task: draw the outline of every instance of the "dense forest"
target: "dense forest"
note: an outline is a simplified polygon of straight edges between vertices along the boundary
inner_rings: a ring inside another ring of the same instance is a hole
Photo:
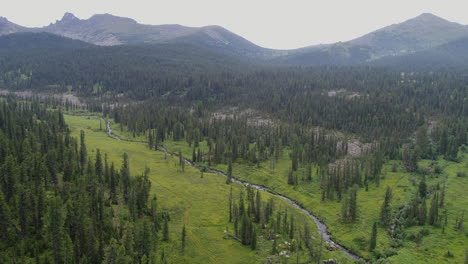
[[[28,35],[2,42],[9,52],[0,55],[0,86],[11,89],[51,91],[61,93],[72,92],[78,95],[98,100],[98,104],[132,100],[148,100],[190,107],[201,104],[203,109],[214,110],[224,106],[239,106],[243,108],[253,108],[285,121],[308,126],[317,126],[356,133],[370,139],[392,135],[401,138],[408,136],[430,115],[468,116],[467,97],[467,76],[460,71],[420,72],[405,72],[365,66],[341,67],[334,66],[322,67],[283,67],[254,64],[188,44],[172,45],[154,45],[103,47],[92,47],[48,34],[40,37],[33,35],[42,45],[32,48],[23,43],[30,41]],[[53,48],[48,48],[48,42],[54,43]],[[10,48],[17,45],[17,49]]]
[[[0,226],[1,230],[0,257],[2,263],[101,263],[150,263],[154,263],[156,258],[154,249],[159,240],[167,240],[169,215],[158,210],[156,196],[149,197],[150,184],[147,174],[130,176],[128,156],[124,154],[121,168],[116,168],[113,163],[108,162],[106,154],[96,150],[93,155],[86,149],[84,132],[79,139],[71,137],[60,110],[49,110],[35,102],[21,102],[10,99],[0,100]],[[117,221],[117,215],[123,211],[128,211],[127,215]]]

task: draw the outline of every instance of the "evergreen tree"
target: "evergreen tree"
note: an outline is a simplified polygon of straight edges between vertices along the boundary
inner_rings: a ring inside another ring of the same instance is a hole
[[[85,134],[83,130],[81,130],[80,133],[80,160],[81,170],[83,171],[86,165],[87,157],[87,152],[85,140]]]
[[[8,236],[8,232],[10,228],[11,222],[10,209],[7,202],[6,201],[2,192],[0,192],[0,237],[2,240],[7,238]]]
[[[384,227],[388,227],[390,223],[391,217],[391,210],[390,205],[392,198],[392,191],[390,187],[387,187],[386,193],[385,195],[384,202],[381,209],[380,218],[380,224]]]
[[[229,222],[232,222],[233,214],[232,210],[233,208],[233,196],[232,187],[231,185],[230,191],[228,204],[229,208]]]
[[[430,147],[431,148],[429,139],[427,135],[427,125],[423,125],[423,126],[419,128],[416,134],[416,144],[422,152],[420,154],[422,158],[429,158],[430,151]]]
[[[276,236],[273,240],[272,246],[271,255],[276,255],[278,253],[277,244],[277,240]]]
[[[165,241],[169,241],[170,237],[169,239],[169,226],[167,217],[164,218],[163,233],[163,240]]]
[[[127,153],[124,153],[123,155],[123,159],[120,176],[121,176],[123,189],[123,195],[126,202],[128,202],[129,198],[130,182],[130,173],[129,162]]]
[[[441,207],[439,208],[444,208],[445,204],[445,198],[446,186],[446,182],[444,181],[443,187],[441,192],[439,206]]]
[[[95,173],[99,183],[103,183],[103,177],[104,172],[102,160],[101,154],[99,149],[97,149],[96,152],[95,169]]]
[[[53,254],[53,259],[55,264],[63,263],[64,256],[65,232],[64,227],[65,219],[64,212],[62,206],[62,202],[61,198],[56,196],[51,198],[49,205],[46,221],[47,231],[48,240],[51,245],[52,250]]]
[[[228,165],[228,170],[227,174],[228,178],[227,179],[226,184],[230,184],[232,181],[232,162],[230,159]]]
[[[422,180],[421,180],[418,188],[420,197],[422,197],[422,198],[426,197],[427,193],[427,188],[425,176],[423,176]]]
[[[252,250],[256,250],[257,248],[257,237],[255,228],[253,228],[251,241],[250,244]]]
[[[427,213],[427,207],[426,200],[427,199],[423,198],[419,206],[418,211],[418,219],[419,225],[424,225],[426,223]]]
[[[182,230],[181,239],[181,251],[183,254],[185,250],[186,240],[186,228],[184,223]]]
[[[258,223],[260,223],[261,218],[262,214],[262,206],[261,195],[259,190],[257,190],[255,200],[256,200],[255,205],[255,221]]]
[[[438,213],[439,207],[439,197],[438,193],[435,193],[431,203],[431,205],[429,213],[429,224],[435,226],[437,226],[439,223],[439,211]]]
[[[179,155],[178,153],[179,161],[179,165],[181,169],[182,172],[186,171],[185,170],[185,161],[183,157],[182,153],[179,149]]]
[[[357,196],[357,191],[358,191],[357,187],[353,187],[351,190],[349,201],[349,217],[350,221],[354,221],[357,220],[358,213]]]
[[[371,237],[370,242],[369,251],[371,251],[371,252],[375,250],[377,243],[377,223],[374,223],[372,229]]]

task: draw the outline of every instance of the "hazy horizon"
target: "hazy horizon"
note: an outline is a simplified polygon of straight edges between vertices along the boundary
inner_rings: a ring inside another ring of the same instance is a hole
[[[156,25],[163,24],[178,24],[195,27],[214,25],[222,26],[262,47],[278,49],[291,49],[320,44],[324,44],[350,40],[370,32],[389,25],[399,23],[417,16],[423,13],[430,13],[450,21],[466,25],[468,21],[465,11],[468,7],[467,1],[449,0],[444,2],[431,0],[427,1],[416,0],[408,4],[401,0],[379,3],[375,1],[365,0],[342,3],[336,0],[314,4],[309,1],[299,0],[292,4],[285,4],[278,1],[266,1],[262,0],[252,3],[246,0],[230,1],[203,0],[195,2],[188,2],[179,0],[169,1],[155,1],[151,3],[141,0],[131,1],[95,1],[85,0],[74,3],[67,1],[46,0],[38,2],[18,1],[8,3],[1,11],[0,15],[17,24],[29,27],[42,27],[61,19],[66,12],[72,13],[80,19],[87,19],[93,15],[107,13],[118,16],[133,18],[139,23]],[[30,7],[25,9],[25,4]]]

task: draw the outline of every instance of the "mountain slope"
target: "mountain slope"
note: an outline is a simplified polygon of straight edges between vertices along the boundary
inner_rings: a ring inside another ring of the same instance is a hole
[[[54,52],[66,50],[84,48],[93,46],[94,45],[81,41],[71,39],[48,33],[19,32],[17,33],[0,36],[0,55],[8,55],[10,56],[20,54],[39,54],[47,51]]]
[[[105,14],[95,15],[88,19],[79,19],[70,13],[66,13],[63,18],[45,27],[39,28],[25,28],[10,22],[4,18],[0,18],[0,35],[22,32],[46,32],[102,46],[154,44],[186,44],[213,51],[224,55],[241,57],[252,61],[286,65],[353,65],[366,63],[386,57],[410,54],[430,49],[468,36],[468,26],[450,22],[432,14],[424,14],[404,22],[386,27],[349,41],[325,45],[319,45],[288,51],[263,48],[219,26],[189,27],[178,25],[148,25],[140,24],[133,19]]]
[[[9,21],[5,18],[4,17],[0,17],[0,36],[15,33],[25,31],[27,30],[27,28],[20,26]]]
[[[468,37],[468,26],[450,22],[434,15],[426,13],[414,18],[398,24],[392,25],[370,33],[363,36],[347,42],[308,47],[292,51],[285,56],[275,59],[275,62],[293,65],[314,65],[327,64],[340,65],[359,64],[389,56],[396,56],[404,54],[409,54],[433,48],[461,38]]]
[[[334,44],[326,45],[322,45],[305,48],[292,51],[285,56],[279,56],[272,59],[272,62],[280,64],[293,65],[346,65],[359,64],[370,59],[371,55],[370,48],[365,46],[355,45],[340,42]]]
[[[357,45],[368,46],[372,48],[373,52],[373,56],[378,57],[416,52],[422,50],[434,47],[468,35],[468,27],[462,25],[457,23],[453,23],[429,13],[425,13],[415,18],[411,19],[399,24],[392,25],[370,33],[356,39],[349,41],[350,44]]]
[[[15,89],[42,89],[57,92],[62,92],[71,89],[78,94],[91,94],[107,92],[125,93],[130,97],[140,99],[146,99],[150,90],[153,95],[163,95],[180,87],[191,86],[193,79],[198,79],[200,75],[215,75],[220,72],[233,73],[237,70],[249,68],[251,64],[247,64],[237,57],[230,56],[195,45],[185,43],[106,46],[96,46],[79,41],[65,38],[48,33],[19,33],[0,37],[0,87]],[[44,43],[37,46],[36,43]]]
[[[407,71],[429,71],[460,68],[468,68],[468,37],[460,39],[431,49],[430,49],[402,56],[386,57],[378,60],[372,63],[373,65],[391,67]]]
[[[260,47],[233,33],[219,26],[209,26],[197,28],[178,25],[143,25],[130,18],[119,17],[108,14],[95,15],[88,19],[82,20],[70,13],[66,13],[63,18],[55,23],[43,28],[35,29],[35,31],[44,31],[84,41],[98,45],[109,46],[116,45],[129,44],[133,45],[138,44],[179,43],[187,43],[200,45],[209,48],[213,48],[231,54],[253,56],[262,56],[272,51]]]

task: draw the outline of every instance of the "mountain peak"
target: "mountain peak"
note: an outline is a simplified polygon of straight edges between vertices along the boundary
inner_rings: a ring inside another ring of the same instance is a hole
[[[442,18],[431,13],[422,13],[422,14],[414,18],[427,19],[435,19],[433,18],[442,19]]]
[[[414,18],[407,21],[405,22],[413,22],[432,23],[437,23],[454,24],[458,24],[447,20],[435,15],[431,13],[422,13],[422,14]]]
[[[5,17],[0,16],[0,23],[5,23],[9,22],[7,18]]]
[[[77,22],[82,21],[73,14],[68,12],[66,12],[63,17],[59,20],[58,20],[53,24],[50,25],[53,26],[67,26],[72,25]]]
[[[61,20],[62,22],[66,22],[70,21],[79,20],[75,15],[69,12],[66,12]]]

